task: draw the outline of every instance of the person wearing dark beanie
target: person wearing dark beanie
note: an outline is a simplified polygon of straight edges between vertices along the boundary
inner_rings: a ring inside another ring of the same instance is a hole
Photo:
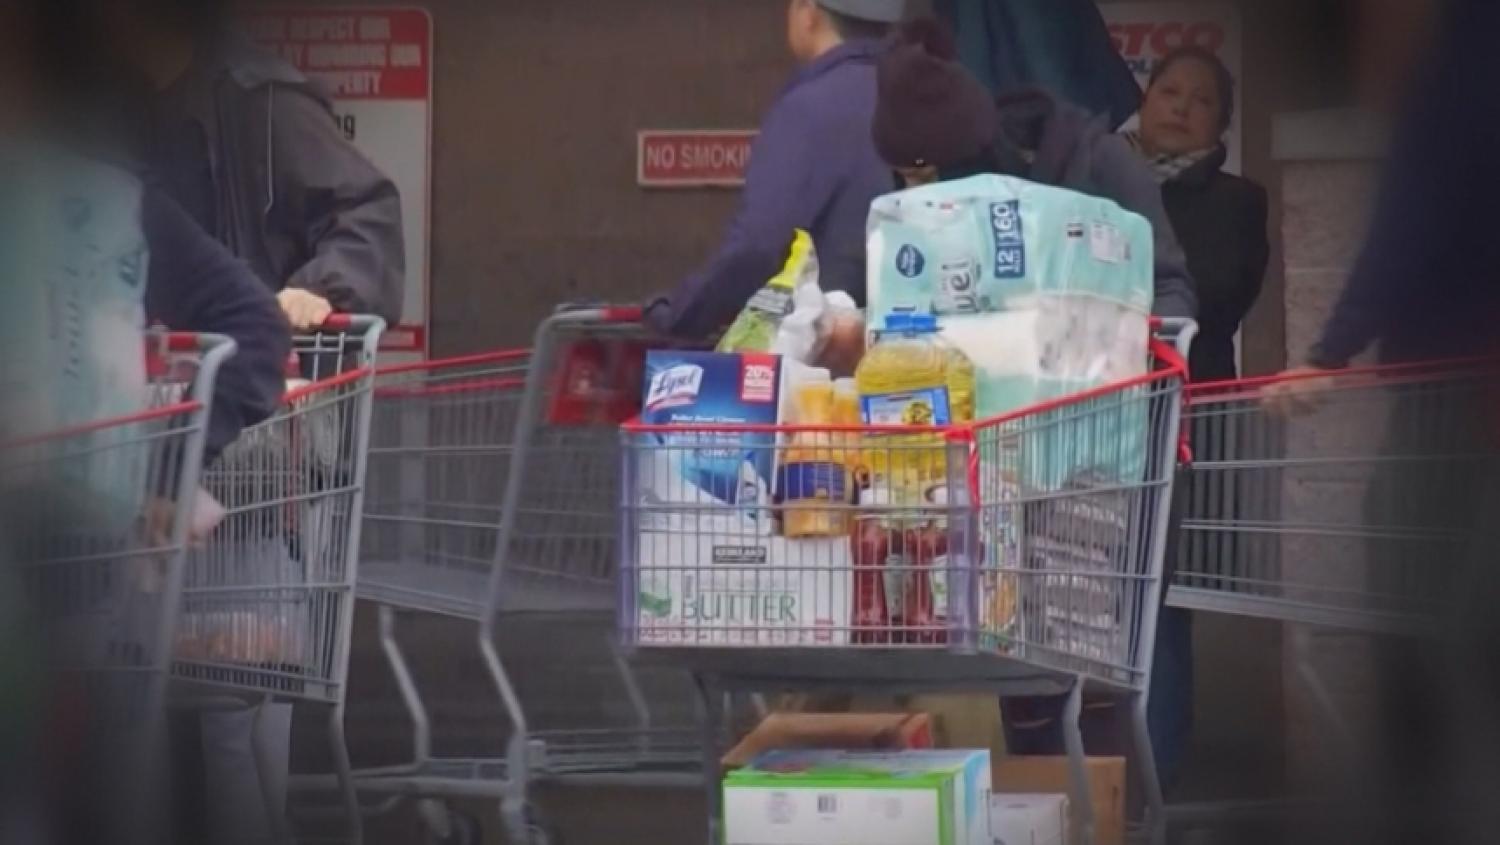
[[[923,18],[904,27],[877,67],[877,107],[873,127],[875,145],[882,158],[899,172],[920,180],[919,174],[942,164],[950,167],[960,163],[985,161],[998,129],[998,117],[990,92],[958,62],[956,44],[947,29],[933,19]]]
[[[1094,116],[1039,89],[1018,89],[996,98],[959,62],[955,42],[946,24],[926,17],[903,25],[877,63],[877,100],[871,132],[876,150],[897,176],[897,185],[911,186],[993,172],[1106,198],[1146,218],[1152,224],[1155,244],[1156,315],[1189,318],[1196,315],[1196,298],[1192,281],[1153,174],[1125,140],[1112,133],[1106,116]]]

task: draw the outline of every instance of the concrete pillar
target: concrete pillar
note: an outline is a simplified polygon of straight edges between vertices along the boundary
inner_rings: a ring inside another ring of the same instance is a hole
[[[1338,110],[1282,114],[1275,121],[1273,153],[1281,168],[1283,206],[1282,229],[1286,284],[1283,298],[1287,360],[1297,366],[1317,339],[1343,288],[1363,241],[1378,179],[1382,132],[1373,122],[1354,112]],[[1373,641],[1363,636],[1310,630],[1308,637],[1286,636],[1283,651],[1288,779],[1295,791],[1329,783],[1329,770],[1341,771],[1350,763],[1339,743],[1343,730],[1332,724],[1302,672],[1307,668],[1321,680],[1338,720],[1359,747],[1369,742]],[[1293,587],[1287,598],[1321,604],[1348,602],[1340,593],[1364,586],[1363,546],[1359,541],[1288,535],[1280,543],[1282,578]],[[1360,472],[1344,467],[1286,470],[1281,480],[1283,516],[1301,522],[1346,522],[1358,519],[1365,480]],[[1328,454],[1330,448],[1358,449],[1349,438],[1365,438],[1369,420],[1342,420],[1329,413],[1287,428],[1287,455]]]

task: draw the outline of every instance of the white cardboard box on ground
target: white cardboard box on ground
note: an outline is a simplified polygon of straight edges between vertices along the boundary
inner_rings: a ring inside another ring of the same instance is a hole
[[[725,843],[731,845],[992,845],[989,827],[990,760],[988,751],[911,750],[894,752],[789,751],[768,753],[727,777],[724,784]]]
[[[1068,796],[1057,794],[997,794],[992,797],[990,808],[990,824],[994,845],[1067,845]]]
[[[722,534],[684,534],[644,532],[637,537],[637,621],[640,627],[640,642],[652,645],[826,647],[848,644],[853,573],[850,545],[847,537],[798,539]]]

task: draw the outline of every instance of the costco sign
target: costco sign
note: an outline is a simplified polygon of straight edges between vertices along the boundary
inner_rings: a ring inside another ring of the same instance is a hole
[[[1178,49],[1189,46],[1201,48],[1217,54],[1222,50],[1229,38],[1224,27],[1220,22],[1203,20],[1193,21],[1169,20],[1158,22],[1149,21],[1111,24],[1109,30],[1113,46],[1127,61],[1134,73],[1148,78],[1156,60]]]
[[[1129,66],[1144,91],[1156,63],[1164,56],[1183,46],[1196,46],[1215,52],[1238,81],[1242,81],[1242,52],[1240,19],[1236,6],[1225,2],[1184,2],[1180,0],[1144,0],[1140,2],[1101,3],[1100,7],[1114,45]],[[1240,92],[1236,90],[1236,118],[1226,138],[1229,154],[1226,170],[1239,174],[1241,165]],[[1133,118],[1125,127],[1132,128],[1136,125]]]
[[[758,133],[753,130],[644,130],[638,133],[637,168],[637,183],[646,187],[737,187],[743,185],[753,142]]]

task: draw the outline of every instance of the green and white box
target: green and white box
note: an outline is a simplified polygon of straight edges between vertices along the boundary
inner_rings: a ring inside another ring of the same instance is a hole
[[[988,751],[924,750],[884,752],[798,751],[771,752],[727,775],[723,784],[725,845],[992,845],[990,830],[990,756]]]
[[[647,645],[814,648],[847,645],[849,638],[853,569],[848,537],[798,539],[717,533],[687,534],[644,532],[638,535],[636,584],[639,642]]]

